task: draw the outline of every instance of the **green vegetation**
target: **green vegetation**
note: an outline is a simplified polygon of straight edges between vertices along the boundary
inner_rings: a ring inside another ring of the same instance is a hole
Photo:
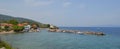
[[[19,24],[18,23],[18,21],[13,19],[11,20],[9,20],[8,23],[15,25]]]
[[[15,25],[14,24],[13,29],[15,32],[19,32],[23,30],[25,28],[23,26],[19,26]]]
[[[2,29],[0,26],[0,31],[1,33]]]
[[[9,44],[4,41],[0,41],[0,48],[5,47],[7,49],[13,49]]]
[[[4,28],[5,31],[9,31],[9,26],[5,26],[5,30]]]
[[[17,20],[19,23],[27,21],[25,22],[28,22],[32,23],[36,22],[36,21],[29,19],[17,17],[14,17],[7,15],[0,14],[0,22],[4,22],[10,20]],[[37,23],[39,23],[38,21]]]
[[[49,28],[50,26],[50,24],[40,24],[39,26],[42,28]]]

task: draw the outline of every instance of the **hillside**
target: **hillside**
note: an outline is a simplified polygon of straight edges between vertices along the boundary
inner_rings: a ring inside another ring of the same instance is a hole
[[[36,22],[37,23],[40,23],[33,20],[24,18],[16,17],[14,17],[6,15],[0,14],[0,21],[4,21],[14,19],[18,21],[18,22],[22,22],[26,21],[31,23],[35,22],[34,23]]]
[[[0,22],[3,22],[8,20],[12,20],[13,19],[18,21],[19,23],[24,22],[28,22],[32,24],[32,23],[36,23],[40,25],[40,26],[45,28],[48,27],[48,24],[44,24],[30,19],[25,18],[15,17],[7,15],[0,14]]]

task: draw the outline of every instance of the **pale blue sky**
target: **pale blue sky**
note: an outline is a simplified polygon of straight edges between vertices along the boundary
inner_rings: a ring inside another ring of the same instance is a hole
[[[22,17],[31,19],[44,23],[48,23],[53,24],[59,26],[78,26],[83,27],[87,26],[85,27],[92,26],[120,26],[120,0],[0,0],[0,12],[1,14],[5,14],[10,15],[16,17]]]

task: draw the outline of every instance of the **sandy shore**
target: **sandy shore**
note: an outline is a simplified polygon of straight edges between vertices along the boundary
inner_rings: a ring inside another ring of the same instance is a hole
[[[12,30],[10,31],[4,31],[0,32],[0,34],[10,34],[15,32]]]

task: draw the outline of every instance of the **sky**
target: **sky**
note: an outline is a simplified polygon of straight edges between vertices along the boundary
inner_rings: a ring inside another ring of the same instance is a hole
[[[113,26],[120,27],[120,0],[0,0],[0,14],[10,15],[16,17],[21,17],[31,19],[42,23],[51,24],[58,26],[69,26],[73,27],[71,26],[78,27],[85,27],[104,26],[102,27],[111,26],[109,27]]]

